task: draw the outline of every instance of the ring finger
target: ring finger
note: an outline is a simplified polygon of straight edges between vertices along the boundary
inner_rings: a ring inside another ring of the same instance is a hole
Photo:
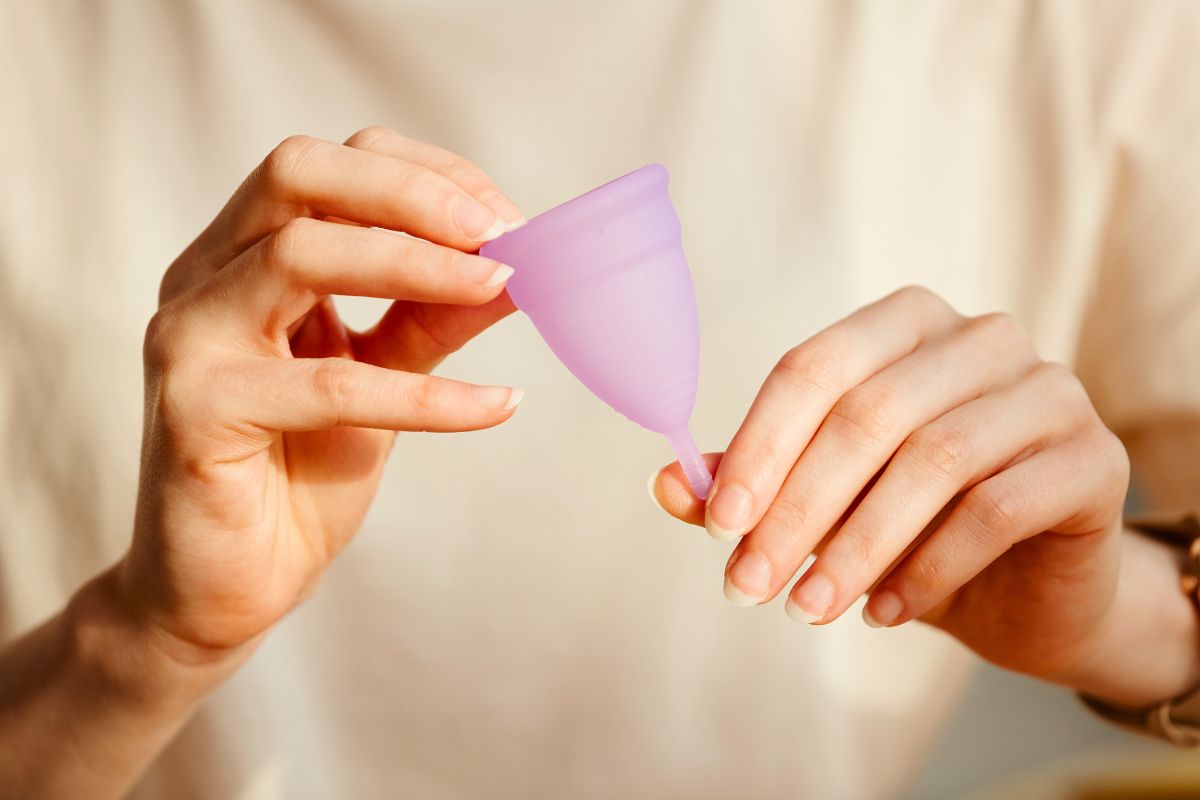
[[[818,558],[792,590],[786,607],[790,616],[801,622],[828,622],[838,617],[900,558],[955,495],[1075,431],[1075,411],[1087,404],[1086,395],[1072,382],[1060,380],[1065,367],[1043,363],[1016,384],[985,395],[956,408],[913,433],[903,443],[873,487],[841,527],[826,542]]]
[[[779,492],[758,525],[745,536],[731,558],[726,577],[726,596],[738,606],[762,603],[779,592],[803,562],[912,431],[990,389],[1011,382],[1036,362],[1036,356],[1009,316],[989,315],[965,321],[958,329],[917,349],[913,354],[892,364],[839,399],[796,461]]]

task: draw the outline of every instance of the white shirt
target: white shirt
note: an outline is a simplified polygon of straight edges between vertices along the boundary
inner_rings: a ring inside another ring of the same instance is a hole
[[[140,430],[140,342],[162,272],[274,143],[298,131],[336,140],[375,122],[452,149],[481,164],[529,215],[652,160],[667,164],[697,290],[702,326],[701,387],[692,425],[703,449],[723,449],[775,359],[821,327],[905,283],[926,284],[966,313],[1009,310],[1024,319],[1045,357],[1079,364],[1102,412],[1118,428],[1200,406],[1196,297],[1200,297],[1199,6],[1182,2],[924,3],[399,3],[77,3],[11,3],[0,12],[0,151],[6,155],[0,206],[0,612],[9,635],[56,611],[81,582],[120,556],[130,536]],[[142,782],[136,796],[181,798],[470,797],[886,797],[909,781],[954,699],[970,659],[956,643],[919,625],[870,631],[853,612],[821,630],[791,624],[780,605],[736,610],[720,596],[727,547],[668,519],[643,496],[645,475],[673,457],[661,439],[628,423],[578,386],[519,314],[479,337],[440,371],[466,380],[522,386],[529,392],[516,418],[493,431],[401,436],[366,525],[314,594],[205,705]],[[368,325],[380,304],[340,302],[350,321]]]

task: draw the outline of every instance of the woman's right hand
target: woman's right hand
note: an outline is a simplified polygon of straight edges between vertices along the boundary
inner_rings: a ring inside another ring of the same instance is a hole
[[[123,608],[185,658],[242,652],[311,591],[322,572],[358,529],[374,494],[396,431],[464,431],[494,426],[510,417],[522,393],[505,386],[479,386],[427,375],[441,359],[514,308],[503,289],[510,268],[472,253],[484,242],[523,222],[522,216],[478,167],[455,155],[382,128],[368,128],[341,145],[304,137],[289,138],[272,151],[211,223],[167,271],[145,341],[145,415],[140,487],[132,549],[112,573]],[[327,297],[336,293],[396,300],[376,328],[361,334],[346,330]]]

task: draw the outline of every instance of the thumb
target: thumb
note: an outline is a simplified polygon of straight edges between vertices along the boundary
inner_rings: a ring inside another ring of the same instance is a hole
[[[678,461],[676,461],[652,473],[647,484],[647,490],[652,500],[667,513],[680,520],[698,526],[704,526],[705,502],[696,498]],[[710,472],[715,473],[723,453],[708,453],[703,456]]]

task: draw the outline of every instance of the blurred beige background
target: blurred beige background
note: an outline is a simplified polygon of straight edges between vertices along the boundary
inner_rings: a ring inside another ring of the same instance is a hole
[[[1194,302],[1200,226],[1200,6],[1192,2],[622,2],[108,2],[60,1],[0,7],[0,148],[9,155],[0,205],[0,393],[0,623],[8,636],[58,608],[76,585],[121,553],[129,536],[140,424],[140,341],[162,270],[274,143],[297,131],[337,140],[373,122],[443,145],[480,162],[529,214],[651,160],[667,164],[697,287],[703,328],[701,386],[693,427],[708,450],[727,443],[766,372],[784,350],[853,309],[909,282],[928,285],[965,313],[1007,310],[1023,319],[1045,357],[1080,365],[1096,403],[1114,427],[1198,407]],[[139,796],[206,797],[950,797],[1071,755],[1113,748],[1132,757],[1163,752],[1090,721],[1065,692],[987,670],[970,680],[971,657],[947,638],[918,626],[871,632],[852,613],[823,631],[796,628],[777,605],[745,612],[725,605],[719,583],[727,549],[666,520],[643,496],[644,477],[670,454],[577,387],[521,318],[511,318],[448,362],[446,374],[527,388],[521,414],[500,429],[459,437],[403,436],[367,525],[310,602],[282,624],[248,666],[216,694],[141,785]],[[350,300],[339,304],[353,324],[370,324],[380,305]]]

